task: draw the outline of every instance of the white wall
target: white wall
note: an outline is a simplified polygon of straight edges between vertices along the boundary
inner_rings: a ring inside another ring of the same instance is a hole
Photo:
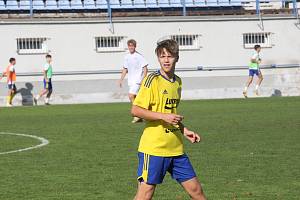
[[[122,63],[124,52],[114,53],[96,53],[94,36],[105,36],[118,35],[136,39],[138,43],[138,49],[146,58],[149,62],[151,68],[156,68],[157,64],[154,52],[155,45],[158,39],[167,35],[174,34],[201,34],[200,43],[202,48],[198,51],[181,51],[178,67],[217,66],[247,65],[252,50],[243,48],[242,34],[246,32],[260,32],[257,19],[234,18],[228,19],[220,19],[213,17],[206,19],[194,17],[191,18],[170,17],[166,18],[152,18],[123,20],[117,19],[114,25],[115,35],[109,31],[107,21],[91,19],[85,19],[81,21],[73,21],[69,19],[58,21],[53,21],[50,19],[47,21],[26,21],[21,19],[14,21],[3,21],[0,24],[0,68],[4,68],[7,64],[8,57],[17,57],[17,68],[18,72],[39,72],[44,61],[44,55],[18,55],[16,52],[16,38],[21,37],[49,37],[48,46],[54,57],[54,67],[55,71],[99,70],[104,69],[119,69]],[[296,64],[300,63],[300,31],[294,24],[297,20],[286,18],[271,18],[264,20],[265,31],[274,33],[273,38],[273,47],[262,51],[264,64]]]

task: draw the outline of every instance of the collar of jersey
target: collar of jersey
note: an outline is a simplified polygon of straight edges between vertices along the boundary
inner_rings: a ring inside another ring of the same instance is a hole
[[[172,81],[168,79],[160,73],[160,70],[157,70],[157,73],[161,76],[166,80],[169,82],[174,83],[176,81],[176,77],[174,73],[173,81]]]

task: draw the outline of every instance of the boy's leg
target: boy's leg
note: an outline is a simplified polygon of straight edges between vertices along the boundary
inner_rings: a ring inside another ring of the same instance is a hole
[[[258,73],[257,77],[258,75],[258,80],[256,85],[255,90],[256,95],[259,95],[258,91],[259,87],[261,84],[263,80],[263,76],[260,70],[259,69]]]
[[[197,178],[198,177],[195,177],[191,179],[181,183],[182,186],[185,190],[190,196],[192,200],[206,200],[206,198],[204,194],[200,183]]]
[[[154,194],[156,185],[150,185],[146,183],[142,182],[141,181],[138,185],[138,189],[135,197],[134,200],[151,200]]]
[[[253,80],[253,76],[251,75],[249,75],[249,77],[246,83],[246,85],[243,92],[244,97],[247,98],[247,91]]]

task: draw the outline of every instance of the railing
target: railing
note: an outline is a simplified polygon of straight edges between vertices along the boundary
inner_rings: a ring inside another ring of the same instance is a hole
[[[199,67],[180,68],[176,68],[176,72],[194,72],[199,71],[197,72],[206,71],[216,71],[237,70],[245,70],[249,68],[246,66],[197,66]],[[115,74],[119,74],[121,70],[93,70],[91,71],[77,71],[59,72],[55,72],[54,75],[57,76],[78,75],[96,75]],[[262,69],[274,69],[293,68],[300,68],[300,64],[283,64],[277,65],[274,64],[270,65],[263,65],[259,67]],[[42,74],[43,73],[35,72],[28,72],[26,73],[18,73],[18,76],[41,76]],[[149,72],[153,72],[158,70],[157,69],[149,69]]]

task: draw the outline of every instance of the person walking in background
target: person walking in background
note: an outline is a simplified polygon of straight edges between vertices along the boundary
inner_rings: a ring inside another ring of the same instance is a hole
[[[263,80],[263,76],[259,67],[260,63],[261,63],[261,59],[260,55],[261,47],[260,45],[255,45],[254,48],[255,51],[250,60],[249,69],[249,77],[247,81],[246,85],[243,92],[244,97],[246,98],[248,97],[247,92],[249,87],[253,81],[254,74],[255,75],[258,77],[257,85],[256,83],[255,89],[255,93],[258,97],[259,93],[259,88]]]
[[[140,53],[136,51],[137,42],[133,39],[127,40],[127,44],[129,52],[129,53],[125,55],[124,60],[123,68],[122,70],[121,77],[118,83],[121,88],[123,85],[123,81],[127,73],[128,75],[128,80],[129,92],[128,96],[131,103],[133,102],[135,98],[138,93],[142,81],[146,76],[148,71],[147,67],[148,63],[145,59]],[[136,123],[137,122],[142,121],[139,117],[134,117],[132,121],[132,123]]]
[[[10,58],[9,60],[9,64],[5,71],[2,74],[0,78],[0,80],[4,77],[6,76],[7,78],[8,93],[7,98],[7,107],[9,107],[13,106],[12,101],[14,97],[17,92],[17,89],[15,84],[16,80],[16,70],[15,72],[16,59],[14,58]]]
[[[44,89],[34,98],[34,102],[36,106],[38,102],[38,101],[42,96],[46,95],[45,101],[45,105],[50,105],[49,101],[53,90],[52,85],[52,78],[53,74],[52,65],[52,56],[49,54],[47,54],[46,57],[46,63],[44,66],[43,74],[44,76],[44,81],[43,79],[44,85]]]

